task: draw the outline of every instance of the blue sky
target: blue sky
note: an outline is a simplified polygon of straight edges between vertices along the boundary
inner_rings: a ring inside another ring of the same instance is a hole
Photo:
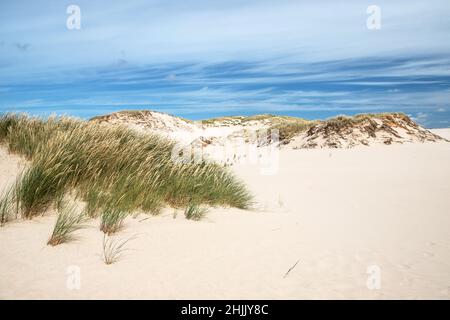
[[[449,0],[409,1],[393,0],[383,1],[350,0],[346,1],[238,0],[94,1],[63,0],[45,1],[0,1],[0,112],[16,111],[42,115],[54,113],[75,115],[85,118],[122,109],[153,109],[193,119],[209,118],[213,116],[267,113],[293,115],[311,119],[366,112],[402,111],[428,127],[450,127],[450,4]],[[376,4],[381,8],[381,30],[370,30],[366,28],[367,6]],[[67,8],[72,3],[81,8],[81,30],[70,30],[66,28]]]

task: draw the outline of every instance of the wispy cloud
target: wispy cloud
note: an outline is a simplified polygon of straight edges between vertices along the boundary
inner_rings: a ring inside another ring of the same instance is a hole
[[[78,0],[82,15],[82,29],[68,30],[65,23],[67,17],[65,4],[42,0],[33,2],[18,1],[2,2],[0,40],[0,111],[21,110],[39,113],[61,111],[85,116],[128,107],[146,107],[183,114],[250,113],[267,112],[325,117],[337,113],[388,111],[404,111],[419,117],[418,113],[430,114],[427,119],[432,126],[449,116],[450,86],[450,44],[448,40],[450,7],[447,0],[397,2],[381,0],[377,3],[382,9],[382,28],[378,32],[366,29],[366,8],[372,1],[351,0],[344,3],[328,0],[311,2],[288,0],[271,1],[259,0],[238,1],[192,0],[115,2]]]

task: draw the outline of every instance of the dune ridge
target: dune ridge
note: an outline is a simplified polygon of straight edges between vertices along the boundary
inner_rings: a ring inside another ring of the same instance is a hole
[[[356,115],[352,117],[342,116],[326,120],[308,120],[295,117],[264,114],[253,116],[232,116],[196,121],[192,121],[156,111],[144,110],[122,111],[102,116],[94,117],[90,121],[109,124],[122,124],[139,131],[156,133],[180,141],[206,147],[210,145],[223,145],[227,141],[235,141],[239,139],[247,143],[255,143],[259,146],[274,143],[285,148],[300,149],[329,148],[349,148],[360,145],[387,144],[385,145],[413,142],[433,142],[445,140],[443,138],[420,126],[406,115],[401,113],[364,114]],[[278,130],[278,141],[269,140],[262,144],[260,136],[267,135],[272,130]],[[253,135],[259,139],[251,139]]]

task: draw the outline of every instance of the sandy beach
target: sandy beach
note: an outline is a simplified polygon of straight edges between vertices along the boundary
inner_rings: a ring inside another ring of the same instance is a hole
[[[127,217],[124,230],[116,235],[123,240],[135,236],[127,245],[127,252],[118,262],[106,266],[101,257],[103,233],[98,230],[99,220],[87,222],[87,227],[77,232],[77,240],[54,247],[46,245],[56,219],[52,214],[26,221],[20,220],[10,222],[0,229],[0,298],[5,299],[82,299],[114,298],[157,299],[312,299],[335,298],[339,299],[450,298],[450,142],[435,142],[385,146],[357,147],[350,149],[281,150],[279,168],[275,175],[261,176],[259,166],[242,164],[230,167],[248,186],[256,199],[255,210],[216,208],[210,210],[204,219],[198,222],[186,220],[180,211],[174,220],[174,209],[166,209],[161,216],[140,215],[136,218]],[[13,181],[24,163],[18,156],[10,155],[3,146],[0,150],[0,190]],[[366,284],[374,267],[379,269],[379,289]],[[79,288],[68,285],[74,270],[79,271]],[[450,129],[441,129],[433,132],[449,138]]]

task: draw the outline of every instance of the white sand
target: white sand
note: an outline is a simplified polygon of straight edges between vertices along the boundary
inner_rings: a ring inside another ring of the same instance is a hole
[[[131,250],[117,263],[107,266],[101,261],[102,234],[98,229],[98,221],[90,223],[91,227],[80,231],[76,242],[50,247],[46,245],[56,216],[39,217],[31,221],[13,222],[0,229],[0,298],[178,298],[229,299],[368,298],[450,298],[450,142],[366,147],[341,150],[281,150],[279,173],[272,176],[261,176],[258,166],[240,165],[233,168],[256,195],[258,210],[215,209],[201,222],[186,221],[181,214],[174,220],[170,210],[160,216],[141,221],[145,216],[127,220],[125,230],[119,233],[120,239],[138,235],[128,246]],[[3,149],[0,153],[0,190],[16,171],[16,157],[8,156]],[[69,290],[66,285],[67,268],[72,265],[79,266],[81,274],[81,289]],[[381,289],[367,289],[367,267],[377,265],[381,272]],[[299,260],[297,266],[284,278],[285,273]],[[438,133],[450,136],[450,128]]]
[[[450,128],[445,128],[443,129],[435,129],[429,130],[432,132],[448,140],[450,140]]]

